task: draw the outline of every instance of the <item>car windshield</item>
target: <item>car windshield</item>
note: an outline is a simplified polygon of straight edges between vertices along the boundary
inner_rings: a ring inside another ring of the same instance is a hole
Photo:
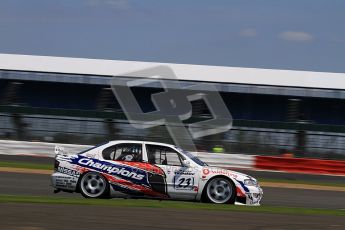
[[[176,148],[189,158],[196,163],[201,166],[208,166],[207,164],[195,156],[191,153],[178,147],[176,147]]]

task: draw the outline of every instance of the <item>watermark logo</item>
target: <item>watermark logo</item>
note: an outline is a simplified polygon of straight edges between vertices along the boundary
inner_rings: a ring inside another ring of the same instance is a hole
[[[167,66],[157,66],[154,67],[128,73],[113,77],[111,81],[111,88],[122,108],[128,120],[135,128],[144,129],[165,125],[171,137],[177,146],[191,150],[196,150],[193,139],[228,131],[232,126],[232,117],[221,96],[214,85],[209,83],[188,83],[179,81],[173,70]],[[163,88],[164,92],[152,94],[151,99],[156,110],[151,112],[143,112],[131,88],[133,87],[154,87]],[[207,106],[212,116],[211,119],[199,121],[189,124],[183,122],[192,117],[192,106],[191,102],[196,100],[203,100]]]

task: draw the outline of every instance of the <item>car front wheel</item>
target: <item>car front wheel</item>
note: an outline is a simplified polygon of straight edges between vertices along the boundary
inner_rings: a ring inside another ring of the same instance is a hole
[[[225,178],[221,177],[217,177],[212,179],[207,183],[206,190],[205,196],[206,194],[207,201],[214,203],[220,204],[231,203],[229,204],[234,204],[236,197],[236,189],[234,184],[229,180]]]

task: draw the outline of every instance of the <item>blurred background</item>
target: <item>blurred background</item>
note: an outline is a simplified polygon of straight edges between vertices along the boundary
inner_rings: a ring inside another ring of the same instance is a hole
[[[111,76],[84,75],[20,71],[16,70],[0,70],[0,138],[7,140],[34,141],[91,145],[110,140],[120,139],[147,140],[169,143],[173,143],[164,125],[144,130],[134,128],[127,120],[117,100],[106,80]],[[331,159],[345,159],[345,90],[333,89],[301,88],[292,87],[223,83],[211,83],[221,89],[220,93],[234,119],[233,128],[227,132],[196,139],[194,141],[199,151],[216,152],[223,152],[231,154],[240,154],[286,156]],[[154,93],[161,92],[161,88],[136,87],[132,89],[143,111],[151,111],[156,110],[150,98]],[[193,114],[186,124],[194,122],[199,119],[204,120],[212,117],[203,99],[192,102]]]

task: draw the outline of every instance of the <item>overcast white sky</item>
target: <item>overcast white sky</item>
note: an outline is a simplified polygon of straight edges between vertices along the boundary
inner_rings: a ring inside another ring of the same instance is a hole
[[[345,0],[190,0],[39,0],[0,0],[0,53],[8,53],[74,57],[182,63],[284,69],[308,70],[334,72],[345,72]]]

